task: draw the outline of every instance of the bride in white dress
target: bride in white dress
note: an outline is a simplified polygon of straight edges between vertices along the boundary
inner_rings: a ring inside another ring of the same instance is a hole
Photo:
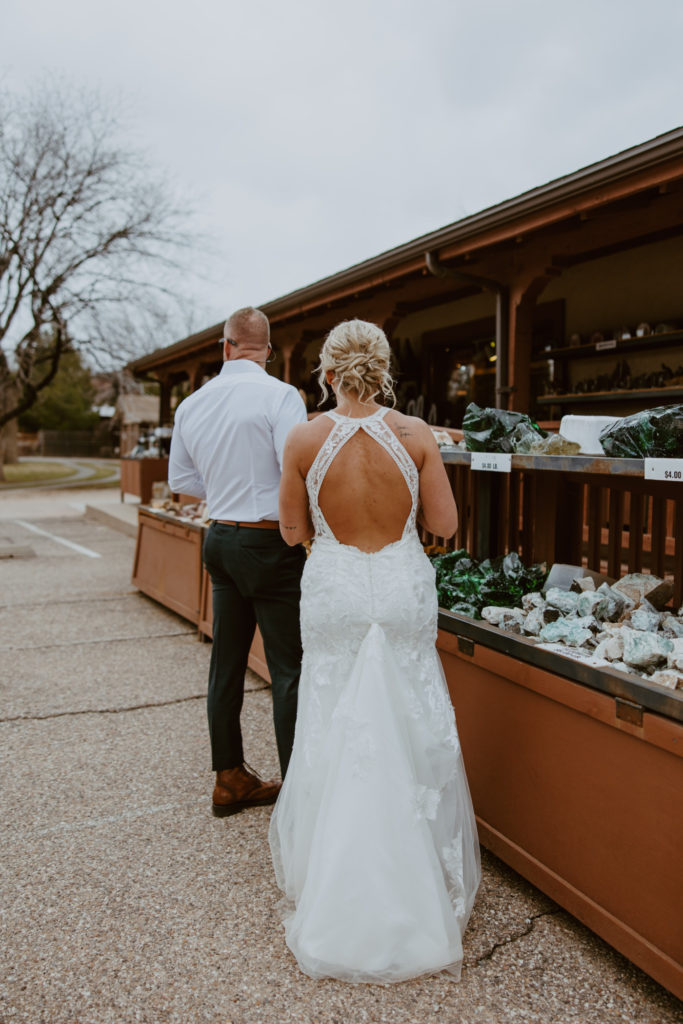
[[[458,513],[437,446],[426,423],[377,404],[376,395],[391,401],[390,350],[385,335],[376,325],[356,320],[340,324],[329,334],[321,353],[320,382],[333,388],[338,408],[292,430],[286,443],[280,498],[282,536],[291,544],[315,537],[302,579],[301,623],[304,652],[293,755],[271,821],[269,837],[277,881],[284,894],[282,910],[286,939],[302,970],[312,977],[385,984],[445,970],[458,978],[463,957],[462,938],[481,877],[476,827],[452,708],[436,649],[437,603],[433,569],[418,539],[416,520],[441,537],[455,533]]]

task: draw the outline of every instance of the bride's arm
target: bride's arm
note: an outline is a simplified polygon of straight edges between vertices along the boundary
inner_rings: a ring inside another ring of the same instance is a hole
[[[452,490],[441,456],[438,446],[429,427],[425,424],[426,430],[423,431],[425,448],[424,459],[419,473],[420,493],[420,511],[417,519],[427,531],[439,537],[448,538],[454,535],[458,526],[458,513]]]
[[[307,424],[300,424],[291,430],[285,443],[283,458],[283,464],[279,495],[279,512],[280,532],[285,542],[291,546],[315,536],[310,514],[310,510],[302,463],[302,443]]]

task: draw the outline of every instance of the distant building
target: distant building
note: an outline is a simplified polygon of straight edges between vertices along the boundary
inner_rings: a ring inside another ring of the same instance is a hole
[[[141,435],[158,426],[160,401],[158,396],[139,394],[119,395],[116,404],[116,409],[112,422],[112,428],[117,428],[120,432],[120,455],[124,456],[130,453],[136,445]]]

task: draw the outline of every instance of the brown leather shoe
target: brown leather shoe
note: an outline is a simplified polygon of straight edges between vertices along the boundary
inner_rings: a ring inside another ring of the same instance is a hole
[[[280,781],[273,780],[267,781],[262,779],[245,765],[241,765],[234,768],[218,771],[212,798],[212,808],[214,816],[223,817],[234,814],[247,807],[269,805],[275,802],[282,785]]]

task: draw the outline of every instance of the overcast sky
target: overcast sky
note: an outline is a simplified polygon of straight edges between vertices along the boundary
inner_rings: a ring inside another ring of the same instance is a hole
[[[236,306],[265,302],[408,240],[683,124],[683,0],[370,0],[59,0],[2,0],[2,81],[18,89],[53,76],[98,89],[130,112],[129,140],[146,148],[154,165],[165,170],[198,210],[197,225],[215,238],[209,272],[187,283],[197,306],[195,329],[210,325]]]

